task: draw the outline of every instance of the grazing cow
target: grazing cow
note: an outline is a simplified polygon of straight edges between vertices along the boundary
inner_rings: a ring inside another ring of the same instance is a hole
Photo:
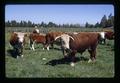
[[[46,40],[45,36],[47,35],[40,33],[41,34],[36,33],[32,33],[29,35],[30,43],[30,49],[35,50],[34,45],[35,43],[39,43],[43,44],[43,49],[44,51],[44,47]]]
[[[52,49],[54,47],[53,44],[55,42],[55,38],[58,36],[62,35],[64,32],[50,32],[46,34],[46,38],[45,49],[46,47],[48,51],[49,49],[49,45],[51,44]]]
[[[25,37],[28,35],[26,33],[18,32],[13,32],[9,41],[10,44],[13,48],[15,52],[16,56],[17,59],[18,57],[19,56],[23,57],[23,48],[25,44]]]
[[[90,58],[88,62],[93,61],[96,59],[96,50],[100,36],[100,34],[95,32],[80,32],[82,33],[67,35],[69,34],[64,34],[55,38],[55,40],[60,38],[61,40],[61,44],[63,45],[61,45],[64,57],[68,56],[67,55],[67,52],[69,52],[69,56],[70,56],[72,61],[71,66],[75,66],[74,65],[75,54],[78,52],[82,54],[87,48],[88,50],[88,51],[90,54]]]

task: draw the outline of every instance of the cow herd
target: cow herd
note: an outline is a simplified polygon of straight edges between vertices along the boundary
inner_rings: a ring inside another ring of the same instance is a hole
[[[9,42],[10,44],[13,48],[15,52],[16,56],[17,59],[19,55],[20,56],[23,57],[23,49],[26,43],[25,38],[29,38],[29,45],[30,49],[34,51],[35,49],[34,45],[35,43],[39,43],[43,45],[43,50],[47,49],[48,51],[50,50],[49,47],[52,46],[50,47],[54,48],[54,44],[55,42],[59,42],[59,46],[61,47],[61,50],[64,56],[64,58],[69,58],[71,62],[71,66],[74,66],[75,59],[75,55],[77,52],[82,54],[85,50],[89,50],[88,51],[90,55],[90,58],[88,62],[94,62],[96,58],[96,52],[97,46],[99,43],[106,44],[106,41],[104,40],[108,39],[110,40],[114,39],[114,32],[112,31],[93,32],[49,32],[45,34],[41,33],[40,34],[38,30],[34,31],[28,34],[29,33],[17,32],[13,32],[11,35]]]

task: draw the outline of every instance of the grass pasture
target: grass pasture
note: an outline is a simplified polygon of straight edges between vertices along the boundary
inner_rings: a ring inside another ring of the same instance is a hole
[[[82,55],[78,53],[76,55],[77,62],[75,63],[75,67],[71,67],[69,63],[67,63],[64,61],[62,53],[59,46],[55,45],[55,48],[57,49],[50,49],[50,51],[44,50],[42,50],[42,46],[41,44],[37,45],[35,45],[36,50],[35,51],[29,50],[29,45],[27,44],[24,49],[24,57],[22,58],[19,57],[18,59],[15,58],[11,56],[11,55],[8,51],[12,49],[13,48],[9,47],[9,42],[8,42],[10,35],[10,33],[8,29],[6,27],[5,40],[5,51],[6,49],[5,56],[5,73],[7,78],[70,78],[88,78],[92,77],[101,78],[109,78],[114,77],[115,70],[114,67],[114,40],[109,41],[108,39],[106,45],[101,45],[99,44],[97,48],[97,54],[96,58],[97,58],[95,63],[88,63],[89,55],[89,54],[87,51],[87,49]],[[59,31],[78,31],[78,29],[73,28],[71,29],[59,29]],[[91,29],[87,29],[87,31],[91,31]],[[54,29],[50,28],[48,29],[54,30]],[[46,60],[43,60],[43,58],[46,58]],[[57,31],[57,29],[55,29],[55,31]],[[84,31],[84,29],[81,30]],[[93,28],[92,30],[94,30]]]

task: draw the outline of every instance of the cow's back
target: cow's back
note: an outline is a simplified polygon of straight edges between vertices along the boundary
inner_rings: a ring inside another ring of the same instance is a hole
[[[74,50],[74,49],[77,50],[83,51],[88,48],[91,47],[96,47],[96,46],[98,43],[99,38],[99,34],[98,33],[86,32],[85,33],[83,32],[78,34],[72,35],[71,35],[74,39],[75,40],[70,39],[70,48]]]
[[[45,38],[45,34],[32,33],[31,35],[30,33],[30,37],[29,35],[30,39],[33,39],[31,40],[36,41],[36,43],[45,43],[46,39]]]

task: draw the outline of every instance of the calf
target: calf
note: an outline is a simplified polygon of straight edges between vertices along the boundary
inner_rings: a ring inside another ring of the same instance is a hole
[[[35,33],[31,33],[29,37],[30,41],[30,49],[35,50],[34,45],[35,43],[39,43],[43,44],[43,49],[44,51],[45,40],[46,42],[45,34],[39,33],[41,34]]]
[[[96,59],[96,50],[100,36],[100,34],[95,32],[80,32],[82,33],[67,35],[69,34],[64,34],[55,38],[55,40],[59,38],[61,39],[61,44],[63,45],[61,45],[64,57],[69,56],[67,54],[68,50],[70,52],[69,55],[70,56],[72,61],[71,66],[75,66],[74,65],[75,54],[78,52],[82,54],[87,48],[88,50],[88,51],[90,54],[90,58],[88,62],[93,61]]]
[[[9,42],[11,46],[12,46],[14,51],[15,51],[16,57],[17,59],[18,57],[19,56],[23,57],[23,48],[25,44],[25,37],[28,35],[25,33],[17,32],[13,32],[10,38]]]

